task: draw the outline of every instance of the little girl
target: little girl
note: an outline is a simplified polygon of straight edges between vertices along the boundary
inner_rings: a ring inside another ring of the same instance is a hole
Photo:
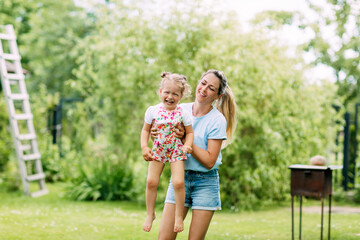
[[[145,120],[141,135],[141,142],[142,154],[145,160],[149,161],[146,191],[146,196],[147,216],[142,229],[148,233],[151,229],[153,220],[155,219],[155,205],[157,194],[157,189],[162,171],[166,162],[170,162],[172,181],[174,187],[176,207],[174,232],[180,232],[184,230],[183,219],[183,211],[185,198],[184,177],[184,161],[186,158],[186,153],[191,153],[194,136],[192,128],[192,119],[191,114],[181,108],[178,104],[182,97],[190,91],[190,87],[187,83],[186,77],[182,75],[165,72],[161,74],[162,79],[159,91],[160,98],[162,103],[148,108],[145,114]],[[174,136],[175,126],[183,122],[186,133],[185,143],[183,145],[181,140]],[[148,146],[151,124],[158,130],[158,136],[154,141],[152,151]]]

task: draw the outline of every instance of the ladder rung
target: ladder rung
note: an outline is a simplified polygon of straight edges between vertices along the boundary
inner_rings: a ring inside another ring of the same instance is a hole
[[[21,145],[20,147],[21,151],[25,151],[33,149],[32,148],[30,144],[26,145]]]
[[[19,74],[7,73],[5,76],[6,78],[14,80],[21,80],[25,78],[24,75],[25,74]]]
[[[0,33],[0,39],[10,40],[14,40],[17,38],[15,37],[17,36],[8,34]]]
[[[27,94],[11,94],[9,97],[10,99],[15,100],[25,100],[29,99],[29,95]]]
[[[33,115],[31,114],[16,114],[15,116],[14,114],[14,119],[19,120],[29,120],[33,118]]]
[[[33,154],[25,155],[21,158],[25,161],[36,160],[41,158],[41,154],[39,153],[35,153]]]
[[[45,174],[43,173],[39,173],[37,174],[31,175],[26,177],[26,180],[30,182],[32,181],[36,181],[41,180],[45,178]]]
[[[36,135],[34,134],[21,134],[23,135],[19,135],[18,138],[20,140],[31,140],[36,138]]]
[[[11,85],[15,85],[18,84],[19,81],[17,80],[9,80],[9,84]]]
[[[45,195],[49,193],[48,189],[45,188],[45,189],[40,190],[36,192],[31,193],[30,196],[33,197],[39,197],[43,195]]]
[[[5,53],[1,55],[0,56],[1,57],[7,60],[19,60],[21,59],[20,55],[10,54]]]

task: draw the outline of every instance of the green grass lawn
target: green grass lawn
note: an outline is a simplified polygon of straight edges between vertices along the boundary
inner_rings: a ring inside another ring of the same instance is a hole
[[[126,202],[77,202],[69,200],[63,197],[64,189],[64,184],[47,184],[51,194],[37,198],[29,198],[20,193],[5,193],[0,191],[0,240],[12,239],[37,240],[43,239],[56,240],[68,239],[81,240],[97,240],[115,239],[126,240],[134,239],[138,240],[157,239],[161,210],[157,211],[158,218],[154,222],[152,231],[148,233],[142,232],[142,225],[145,218],[145,207],[136,203]],[[212,240],[223,239],[229,240],[236,239],[276,240],[291,239],[291,210],[289,206],[277,207],[266,210],[250,212],[232,213],[225,211],[220,211],[215,214],[206,239]],[[331,239],[346,240],[360,240],[360,214],[345,214],[338,213],[332,214]],[[302,239],[320,239],[320,213],[303,213]],[[185,231],[177,236],[179,240],[187,238],[191,214],[189,214],[185,222]],[[295,236],[298,240],[298,202],[296,202]],[[324,239],[327,239],[327,213],[324,218]],[[305,205],[311,205],[320,206],[320,201],[306,201]]]

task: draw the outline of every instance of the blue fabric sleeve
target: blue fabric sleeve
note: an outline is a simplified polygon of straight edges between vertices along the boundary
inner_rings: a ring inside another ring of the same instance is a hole
[[[225,140],[227,139],[226,130],[227,125],[226,121],[224,117],[218,117],[212,121],[210,129],[211,129],[208,135],[208,139],[220,139]]]

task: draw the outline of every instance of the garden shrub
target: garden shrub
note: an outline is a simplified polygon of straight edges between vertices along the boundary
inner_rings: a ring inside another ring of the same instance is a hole
[[[9,160],[11,151],[15,151],[12,139],[11,132],[9,131],[9,127],[10,123],[9,122],[8,113],[6,105],[5,98],[2,92],[0,92],[0,137],[1,135],[0,144],[0,173],[4,171]]]
[[[39,142],[39,148],[41,152],[41,160],[44,172],[46,176],[46,182],[66,181],[69,174],[67,166],[67,158],[61,158],[59,152],[58,145],[51,144],[51,137],[48,133],[47,136],[42,136],[42,138]],[[66,140],[66,137],[63,137],[63,141]]]
[[[17,160],[14,153],[14,155],[11,155],[10,159],[7,164],[3,172],[0,173],[0,186],[6,190],[7,191],[11,192],[20,190],[22,185],[19,169],[18,171],[18,165]]]
[[[355,191],[353,199],[355,203],[360,203],[360,187],[357,187],[355,190]]]
[[[78,171],[77,176],[71,179],[71,183],[68,189],[67,194],[70,198],[78,200],[128,200],[134,198],[135,194],[133,186],[134,186],[134,180],[133,172],[126,159],[120,157],[109,150],[101,151],[97,150],[96,152],[91,152],[95,155],[89,154],[85,154],[80,157],[76,167]]]

